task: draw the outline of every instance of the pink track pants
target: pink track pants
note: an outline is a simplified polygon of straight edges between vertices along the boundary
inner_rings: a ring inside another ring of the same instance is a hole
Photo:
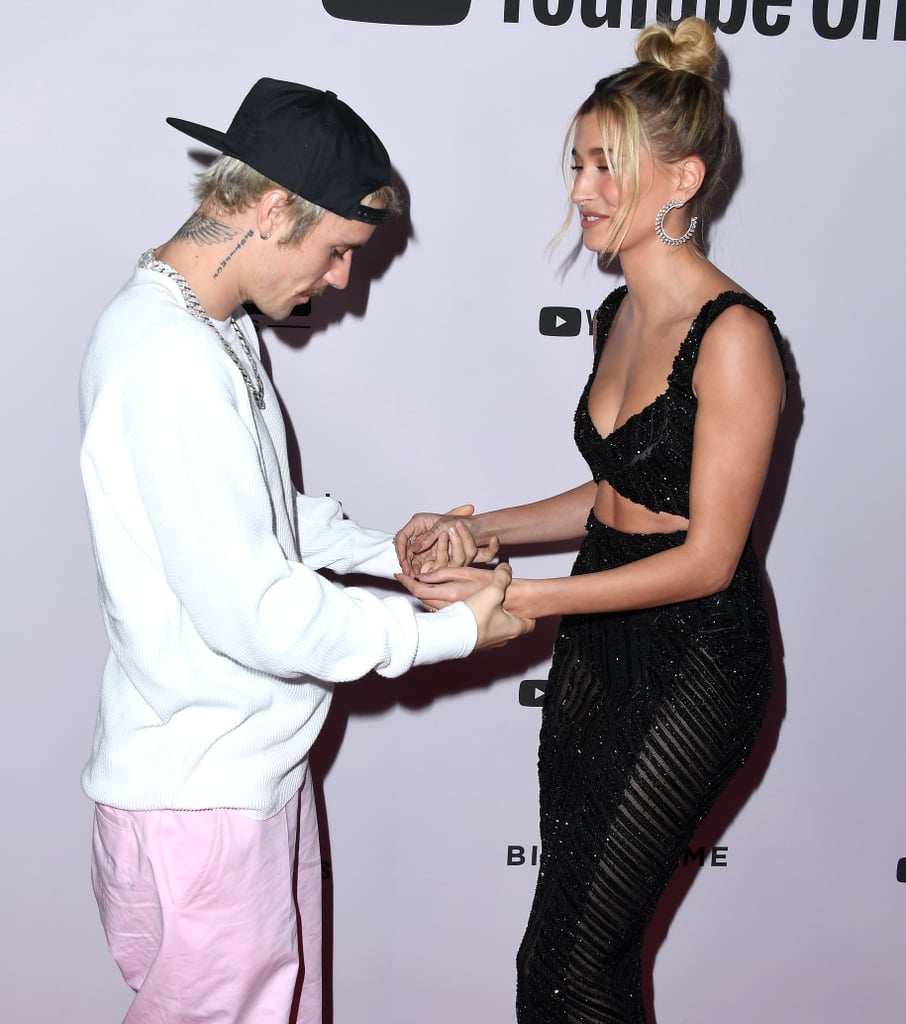
[[[109,947],[125,979],[137,994],[122,1024],[321,1024],[321,859],[312,788],[308,779],[300,793],[280,812],[263,822],[231,809],[131,812],[97,804],[93,836],[92,881]]]

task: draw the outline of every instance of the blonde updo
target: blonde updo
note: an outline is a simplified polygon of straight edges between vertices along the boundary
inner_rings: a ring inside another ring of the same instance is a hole
[[[588,114],[597,114],[605,152],[613,176],[624,184],[626,201],[612,223],[605,250],[615,253],[640,194],[640,149],[645,148],[657,163],[674,163],[693,155],[701,158],[707,171],[700,189],[684,208],[688,215],[702,217],[733,153],[731,132],[721,96],[711,81],[720,56],[713,32],[705,20],[690,16],[673,27],[660,23],[642,29],[634,46],[639,63],[600,80],[573,119],[565,148],[568,155],[579,119]]]
[[[709,80],[719,60],[719,53],[713,32],[707,22],[699,18],[690,17],[681,22],[673,29],[663,24],[650,25],[641,31],[635,43],[635,52],[639,62],[659,64],[669,71],[685,71]]]

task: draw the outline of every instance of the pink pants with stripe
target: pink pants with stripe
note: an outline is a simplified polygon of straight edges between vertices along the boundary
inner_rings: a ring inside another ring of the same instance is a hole
[[[137,994],[122,1024],[321,1024],[321,862],[317,822],[309,780],[284,810],[263,822],[234,809],[130,812],[97,804],[93,836],[92,881],[109,947],[125,979]]]

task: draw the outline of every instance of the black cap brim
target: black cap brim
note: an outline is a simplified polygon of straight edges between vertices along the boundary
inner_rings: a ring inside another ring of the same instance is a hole
[[[167,117],[166,121],[169,125],[212,148],[231,155],[225,133],[194,123],[172,117]]]

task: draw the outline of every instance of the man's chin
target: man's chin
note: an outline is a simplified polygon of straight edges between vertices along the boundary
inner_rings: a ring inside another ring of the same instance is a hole
[[[312,300],[323,294],[325,290],[321,289],[296,296],[292,306],[280,319],[285,320],[292,316],[306,316],[310,313]]]
[[[311,300],[324,294],[326,289],[322,288],[292,296],[279,306],[273,305],[260,305],[250,300],[242,304],[251,315],[258,315],[271,322],[276,323],[282,322],[294,316],[308,316],[311,311]]]
[[[290,305],[284,305],[280,307],[263,307],[253,303],[244,303],[245,308],[252,316],[257,315],[272,323],[279,323],[287,320],[294,316],[304,316],[310,313],[310,301],[304,302],[300,300]]]

